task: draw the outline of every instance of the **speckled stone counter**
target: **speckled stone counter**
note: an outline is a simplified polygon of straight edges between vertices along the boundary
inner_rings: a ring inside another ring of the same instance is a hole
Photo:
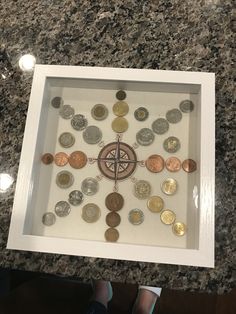
[[[188,1],[168,0],[152,1],[136,0],[103,0],[99,1],[87,0],[76,1],[70,0],[24,1],[2,0],[0,4],[0,24],[1,28],[0,51],[0,173],[6,172],[14,177],[14,184],[4,193],[0,193],[0,263],[2,267],[50,273],[81,278],[86,281],[90,277],[117,281],[155,285],[177,289],[197,290],[222,293],[229,291],[235,286],[236,276],[236,212],[235,208],[236,198],[236,170],[236,134],[235,130],[236,112],[233,91],[233,51],[235,39],[232,34],[236,31],[236,26],[232,11],[233,1],[223,0]],[[6,250],[6,247],[18,167],[33,73],[27,74],[21,71],[18,65],[19,56],[26,53],[31,53],[36,57],[37,63],[52,64],[103,66],[216,72],[216,238],[215,261],[216,265],[214,269],[122,261]]]

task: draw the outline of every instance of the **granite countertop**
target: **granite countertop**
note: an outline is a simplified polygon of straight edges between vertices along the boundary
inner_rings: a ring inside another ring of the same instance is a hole
[[[126,282],[148,284],[177,289],[198,290],[222,293],[228,291],[235,287],[236,277],[236,212],[235,208],[236,198],[235,163],[236,135],[235,130],[236,112],[233,91],[233,47],[235,43],[234,33],[236,29],[235,19],[233,22],[233,1],[225,0],[186,1],[174,0],[147,1],[141,0],[103,0],[99,1],[87,0],[33,0],[29,3],[23,0],[13,1],[2,0],[0,4],[0,23],[1,27],[0,60],[0,173],[6,172],[14,178],[14,184],[4,193],[0,193],[0,266],[9,268],[50,273],[76,277],[86,280],[90,277]],[[30,52],[36,57],[37,63],[45,64],[101,66],[216,72],[216,232],[215,269],[136,262],[122,261],[6,250],[6,246],[25,123],[33,73],[22,72],[18,65],[19,56]]]

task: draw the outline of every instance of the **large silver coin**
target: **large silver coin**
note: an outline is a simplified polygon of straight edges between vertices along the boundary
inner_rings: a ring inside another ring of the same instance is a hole
[[[93,223],[97,221],[100,218],[101,212],[100,208],[95,204],[93,203],[88,203],[90,204],[86,204],[82,209],[82,217],[85,221],[89,223]]]
[[[151,194],[151,186],[149,182],[145,180],[138,180],[134,185],[134,195],[139,199],[147,199]]]
[[[144,121],[148,118],[149,114],[148,110],[144,107],[141,107],[137,108],[134,112],[134,116],[136,120],[140,121]]]
[[[76,190],[72,191],[69,195],[69,196],[68,200],[71,205],[76,206],[80,205],[83,201],[84,197],[82,192],[78,190]]]
[[[91,196],[97,193],[99,188],[99,184],[97,180],[91,177],[89,177],[87,178],[82,181],[81,188],[82,192],[86,195]]]
[[[159,118],[155,120],[152,124],[152,129],[155,133],[160,135],[165,133],[167,132],[169,128],[169,124],[167,120],[163,118]]]
[[[182,118],[182,114],[180,110],[178,109],[174,109],[167,111],[166,116],[166,118],[168,121],[169,122],[174,124],[180,122]]]
[[[47,226],[51,226],[51,225],[55,224],[56,220],[56,218],[55,214],[51,212],[49,212],[45,213],[42,217],[42,223]]]
[[[96,144],[100,142],[102,138],[102,133],[100,129],[96,126],[91,125],[93,126],[88,126],[83,133],[83,138],[86,143],[91,144]]]
[[[182,112],[187,113],[188,113],[194,110],[194,103],[190,100],[184,100],[180,102],[179,107]]]
[[[96,120],[102,121],[102,120],[106,119],[108,115],[108,111],[107,107],[102,104],[97,104],[92,108],[91,113],[92,117]]]
[[[56,203],[55,208],[55,212],[57,216],[61,217],[65,217],[69,215],[71,209],[69,203],[65,201],[60,201]]]
[[[163,148],[169,153],[175,153],[180,149],[181,145],[179,139],[176,137],[172,136],[165,139],[165,141],[163,143]]]
[[[58,140],[61,146],[65,148],[68,148],[74,145],[75,141],[75,137],[70,133],[69,132],[65,132],[61,134]]]
[[[63,104],[64,102],[62,98],[58,96],[54,97],[51,101],[51,105],[55,108],[57,109],[60,108]]]
[[[84,130],[87,127],[88,123],[88,122],[84,115],[80,114],[76,114],[76,116],[75,114],[71,121],[71,125],[75,130],[80,131]]]
[[[62,171],[58,173],[56,177],[56,184],[61,188],[69,188],[74,182],[74,178],[72,174],[68,171]]]
[[[141,130],[137,132],[136,137],[137,143],[143,146],[147,146],[153,143],[155,136],[152,130],[148,128],[142,128]]]
[[[64,105],[60,108],[59,112],[60,116],[64,119],[68,119],[72,118],[75,112],[73,107],[69,105]]]
[[[136,225],[140,225],[144,220],[144,214],[142,210],[138,209],[133,209],[129,212],[128,217],[128,219],[131,224]]]

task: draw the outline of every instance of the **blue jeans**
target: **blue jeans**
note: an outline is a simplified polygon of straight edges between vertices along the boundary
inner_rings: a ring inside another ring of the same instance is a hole
[[[96,301],[91,301],[88,308],[86,312],[86,314],[107,314],[108,312],[106,307],[102,304]]]

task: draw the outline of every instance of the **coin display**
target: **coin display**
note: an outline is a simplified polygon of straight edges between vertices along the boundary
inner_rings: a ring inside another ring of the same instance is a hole
[[[106,241],[111,242],[115,242],[117,241],[119,237],[119,233],[117,229],[113,228],[108,228],[110,229],[107,229],[105,233],[105,237]]]
[[[61,134],[58,140],[59,140],[60,145],[65,148],[68,148],[74,145],[75,141],[75,137],[70,133],[69,132],[65,132]]]
[[[172,227],[172,230],[175,235],[179,236],[183,236],[186,232],[187,228],[185,224],[181,222],[175,222]]]
[[[161,212],[164,206],[164,202],[162,198],[158,196],[152,196],[148,199],[147,204],[147,206],[150,211],[156,213],[157,213]]]
[[[122,195],[116,192],[115,192],[108,194],[105,199],[105,204],[107,208],[111,211],[118,211],[123,207],[124,203],[124,199]]]
[[[190,100],[184,100],[180,102],[179,107],[182,112],[187,113],[188,113],[194,110],[194,103]]]
[[[169,124],[167,120],[163,118],[159,118],[155,120],[152,124],[152,128],[153,132],[155,132],[157,134],[161,135],[165,133],[169,130]]]
[[[68,162],[68,156],[67,154],[63,152],[58,152],[60,153],[55,154],[54,159],[55,164],[58,166],[65,166]]]
[[[87,178],[82,181],[81,188],[82,192],[86,195],[91,196],[97,193],[99,188],[99,184],[97,180],[91,177],[89,177]]]
[[[164,140],[163,144],[163,148],[169,153],[175,153],[180,149],[181,145],[179,139],[177,137],[171,136]]]
[[[76,114],[76,116],[75,114],[71,120],[71,125],[75,130],[80,131],[84,130],[87,127],[88,123],[88,122],[84,115],[80,114]]]
[[[82,218],[88,223],[93,223],[97,221],[100,218],[101,212],[100,208],[95,204],[93,203],[87,203],[82,209]]]
[[[139,199],[145,199],[149,197],[151,193],[151,186],[149,182],[144,180],[138,180],[134,185],[134,195]]]
[[[43,163],[47,165],[52,163],[54,159],[53,155],[49,153],[46,153],[42,155],[41,159]]]
[[[102,133],[100,129],[96,126],[92,125],[93,126],[89,126],[84,130],[83,134],[83,138],[86,143],[91,144],[96,144],[100,142],[102,138]]]
[[[122,90],[118,90],[120,91],[117,91],[116,96],[117,99],[122,101],[123,100],[126,98],[126,92]]]
[[[169,157],[165,162],[166,169],[171,172],[176,172],[180,170],[181,168],[181,161],[176,157]]]
[[[55,212],[57,216],[61,217],[65,217],[69,215],[71,209],[69,203],[65,201],[60,201],[56,203],[55,208]]]
[[[168,195],[172,195],[176,193],[177,189],[177,182],[176,180],[172,178],[170,178],[166,179],[166,180],[162,182],[161,187],[161,188],[163,192],[164,193]]]
[[[87,163],[87,156],[81,151],[76,151],[72,153],[71,153],[68,160],[71,167],[75,168],[76,169],[80,169],[84,167]]]
[[[59,108],[63,105],[64,102],[62,98],[57,96],[55,97],[51,100],[51,104],[54,108],[58,109]]]
[[[162,171],[164,167],[164,159],[159,155],[154,154],[154,155],[149,156],[145,163],[146,166],[148,170],[152,172],[157,173]]]
[[[149,115],[149,114],[148,110],[144,107],[140,107],[138,108],[134,111],[134,115],[135,119],[139,121],[143,121],[147,120],[147,119]]]
[[[102,104],[97,104],[92,108],[91,113],[92,117],[96,120],[97,120],[101,121],[106,119],[108,115],[108,111],[107,107]]]
[[[128,217],[128,219],[131,224],[136,225],[140,225],[144,220],[144,215],[142,211],[143,210],[137,209],[133,209],[129,212]]]
[[[56,177],[56,184],[61,188],[69,188],[74,182],[74,178],[72,174],[68,171],[62,171],[58,173]]]
[[[119,214],[115,212],[111,212],[107,214],[106,218],[106,222],[109,227],[115,227],[119,225],[121,221],[121,218]]]
[[[118,132],[116,133],[121,133],[125,132],[128,128],[128,121],[123,117],[119,117],[115,118],[112,122],[112,127],[113,131]]]
[[[59,112],[60,116],[64,119],[71,119],[74,115],[75,112],[73,107],[69,105],[64,105],[60,108]]]
[[[191,159],[187,159],[183,161],[182,166],[183,170],[189,173],[196,171],[197,167],[197,165],[195,161]]]
[[[126,115],[128,113],[129,109],[129,107],[127,103],[123,101],[120,101],[116,102],[113,106],[113,113],[117,116],[121,117]]]
[[[167,119],[169,123],[173,123],[174,124],[180,122],[182,118],[182,114],[180,110],[175,108],[176,109],[174,109],[167,111],[166,115],[166,119]]]
[[[42,217],[42,223],[47,226],[51,226],[51,225],[55,224],[56,220],[56,218],[55,214],[51,212],[49,212],[45,213]]]
[[[174,212],[170,210],[166,209],[168,210],[165,210],[161,213],[160,218],[163,223],[167,225],[169,225],[173,224],[176,218],[176,216]]]
[[[70,192],[68,200],[71,205],[76,206],[80,205],[83,202],[84,198],[83,194],[82,192],[78,190],[73,190],[75,191]]]
[[[152,130],[148,128],[142,128],[141,130],[137,132],[136,137],[137,143],[143,146],[147,146],[152,144],[155,138],[155,136]]]

